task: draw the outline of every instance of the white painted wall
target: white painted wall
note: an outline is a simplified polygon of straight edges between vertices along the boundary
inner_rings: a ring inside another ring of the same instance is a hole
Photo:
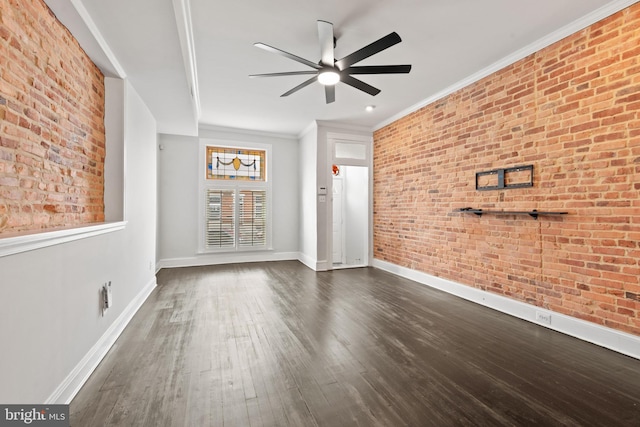
[[[272,162],[272,227],[272,250],[213,254],[198,254],[198,201],[199,173],[204,173],[199,162],[199,138],[171,135],[160,135],[159,142],[158,176],[159,206],[158,249],[159,267],[168,267],[215,264],[232,262],[298,259],[299,227],[299,151],[298,142],[296,138],[264,133],[217,128],[201,128],[199,134],[200,138],[227,141],[239,144],[246,143],[270,144],[272,148],[272,157],[267,160]]]
[[[105,82],[105,127],[106,147],[104,173],[105,186],[104,190],[105,222],[121,221],[124,219],[124,167],[125,115],[124,105],[125,89],[125,80],[106,77]]]
[[[198,220],[197,216],[198,198],[198,171],[197,167],[199,142],[197,137],[178,136],[161,134],[159,138],[159,145],[162,149],[158,151],[158,243],[158,260],[165,260],[195,257],[198,245]]]
[[[299,143],[299,155],[300,173],[298,178],[300,183],[300,203],[299,207],[300,223],[299,240],[300,261],[309,267],[315,270],[317,266],[317,181],[316,173],[317,165],[317,127],[315,123],[306,130],[306,131],[301,137]]]
[[[130,85],[125,90],[125,174],[125,219],[128,223],[128,228],[133,231],[126,234],[127,253],[136,254],[124,258],[126,268],[136,283],[145,283],[155,277],[156,243],[157,202],[157,140],[156,123],[150,111],[139,96]],[[136,294],[132,292],[131,297]]]
[[[128,222],[124,230],[21,253],[0,258],[0,403],[45,403],[134,299],[146,288],[155,284],[154,270],[149,268],[149,262],[155,259],[156,189],[156,124],[149,111],[132,88],[125,83],[117,95],[124,104],[124,117],[123,124],[126,188],[124,217]],[[114,305],[103,318],[99,309],[99,290],[102,284],[112,280]]]
[[[331,242],[332,224],[332,205],[330,201],[332,184],[332,147],[329,142],[331,135],[338,133],[342,135],[351,135],[357,139],[369,139],[373,136],[370,130],[338,123],[323,121],[316,121],[300,136],[300,195],[301,199],[300,212],[300,261],[314,270],[323,271],[331,268],[332,262],[332,246]],[[326,202],[319,202],[319,186],[327,189]]]

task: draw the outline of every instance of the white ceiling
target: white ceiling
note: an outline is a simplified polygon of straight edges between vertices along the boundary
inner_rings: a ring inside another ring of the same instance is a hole
[[[406,112],[455,88],[470,82],[636,2],[629,0],[539,0],[533,1],[479,0],[236,0],[45,0],[107,76],[127,77],[145,101],[158,121],[159,132],[196,135],[198,124],[298,135],[314,120],[333,121],[373,129]],[[250,79],[248,74],[308,70],[304,65],[254,47],[254,42],[263,42],[315,62],[320,58],[316,23],[318,19],[332,22],[337,39],[336,58],[340,58],[394,31],[402,37],[402,42],[357,64],[365,65],[413,64],[409,75],[358,76],[362,80],[382,90],[374,97],[339,83],[336,89],[336,103],[326,105],[322,87],[315,83],[287,97],[279,96],[305,80],[307,76],[297,76]],[[377,106],[370,114],[363,109],[370,104]]]

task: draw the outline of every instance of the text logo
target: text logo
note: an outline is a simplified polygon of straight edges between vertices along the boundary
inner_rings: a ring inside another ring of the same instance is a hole
[[[0,427],[23,426],[52,427],[69,427],[69,405],[13,405],[0,405]]]

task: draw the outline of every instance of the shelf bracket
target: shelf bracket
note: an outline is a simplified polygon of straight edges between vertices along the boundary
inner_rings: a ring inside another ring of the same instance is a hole
[[[459,208],[456,212],[467,213],[471,213],[481,217],[483,214],[506,215],[528,215],[537,220],[540,215],[550,216],[561,215],[565,215],[569,213],[567,212],[541,211],[535,209],[528,211],[495,211],[479,209],[480,208],[465,207],[467,208]]]

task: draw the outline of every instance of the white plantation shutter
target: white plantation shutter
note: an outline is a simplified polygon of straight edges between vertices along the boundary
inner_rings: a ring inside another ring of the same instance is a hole
[[[233,248],[235,244],[235,190],[206,189],[206,196],[205,244],[207,248]]]
[[[235,249],[240,248],[267,247],[267,190],[231,189],[217,189],[207,188],[206,193],[205,243],[206,249]]]
[[[238,234],[238,247],[245,247],[265,246],[267,244],[266,237],[266,191],[262,190],[239,190]]]

